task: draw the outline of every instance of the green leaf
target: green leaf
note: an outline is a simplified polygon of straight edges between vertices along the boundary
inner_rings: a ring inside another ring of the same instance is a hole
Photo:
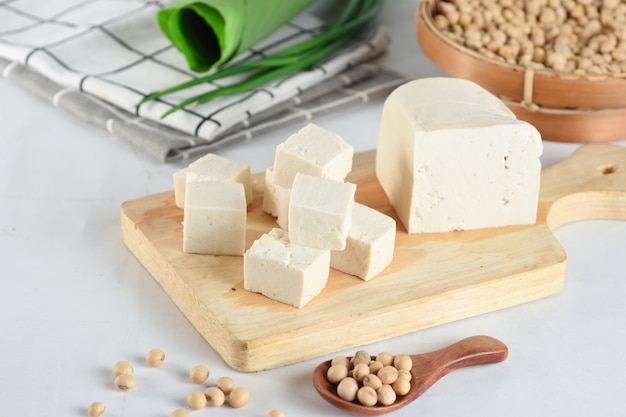
[[[286,1],[268,0],[174,0],[159,11],[157,17],[158,24],[162,31],[186,59],[190,69],[196,72],[204,72],[214,67],[219,67],[261,40],[281,26],[315,0],[290,0]]]
[[[335,21],[329,26],[327,30],[312,38],[265,57],[252,61],[245,62],[220,69],[210,74],[166,89],[150,95],[136,105],[138,106],[166,95],[199,85],[235,75],[247,73],[247,78],[237,83],[218,88],[182,101],[164,114],[162,118],[193,103],[205,103],[215,98],[226,95],[242,93],[259,87],[282,76],[313,67],[345,44],[360,28],[371,20],[378,12],[382,4],[382,0],[345,0],[345,4]],[[200,48],[194,52],[188,52],[190,56],[194,58],[196,63],[208,62],[213,58],[210,53],[206,53],[206,57],[196,57],[195,53],[202,54]],[[179,33],[178,29],[169,31],[170,36],[184,36],[188,33],[183,30]],[[187,0],[179,0],[176,4],[183,3],[188,6],[199,1]],[[199,41],[188,39],[188,47]],[[258,16],[264,16],[262,11],[258,10]],[[220,0],[211,0],[217,4]],[[206,13],[214,18],[210,11]],[[274,0],[275,4],[283,3]],[[222,57],[218,62],[226,59]],[[184,22],[179,19],[178,23]],[[242,1],[238,0],[232,4]]]

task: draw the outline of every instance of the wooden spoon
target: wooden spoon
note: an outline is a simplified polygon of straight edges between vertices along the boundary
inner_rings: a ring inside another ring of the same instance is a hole
[[[328,381],[326,375],[331,363],[330,360],[322,363],[315,368],[313,375],[313,384],[318,393],[328,402],[345,411],[355,414],[373,416],[391,412],[403,407],[417,398],[442,377],[454,370],[464,367],[474,365],[500,362],[506,359],[508,354],[508,347],[498,340],[488,336],[471,336],[442,349],[422,354],[411,355],[413,365],[411,371],[412,377],[410,391],[405,395],[398,397],[395,403],[388,405],[365,406],[355,402],[349,402],[342,399],[336,394],[336,386]]]

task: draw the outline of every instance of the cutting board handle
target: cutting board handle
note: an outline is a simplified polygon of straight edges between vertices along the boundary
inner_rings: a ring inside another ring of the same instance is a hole
[[[566,160],[553,166],[545,168],[542,172],[541,181],[541,190],[539,198],[538,223],[546,223],[550,229],[554,229],[562,225],[573,222],[583,220],[605,219],[626,220],[626,148],[618,145],[610,144],[588,144],[580,147]]]

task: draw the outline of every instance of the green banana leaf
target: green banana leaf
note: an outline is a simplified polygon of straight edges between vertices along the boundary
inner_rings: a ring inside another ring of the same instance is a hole
[[[157,19],[160,28],[176,48],[184,55],[191,70],[197,72],[204,72],[224,64],[266,37],[316,0],[174,0],[159,11]]]

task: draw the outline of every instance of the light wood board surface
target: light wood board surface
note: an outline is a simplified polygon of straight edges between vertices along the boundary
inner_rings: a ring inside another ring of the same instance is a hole
[[[626,219],[626,149],[615,145],[597,144],[583,146],[566,161],[543,170],[537,221],[535,225],[517,226],[438,234],[408,235],[399,221],[393,262],[382,274],[367,282],[332,269],[328,284],[321,294],[300,310],[243,289],[243,257],[186,254],[182,252],[182,210],[175,206],[173,191],[143,197],[124,203],[121,209],[121,231],[123,241],[200,333],[231,367],[244,373],[274,368],[473,316],[517,305],[555,294],[563,288],[567,255],[552,233],[552,229],[568,222],[589,219]],[[355,155],[352,171],[347,180],[357,184],[356,200],[396,218],[395,214],[377,180],[374,171],[374,150]],[[248,209],[247,248],[263,233],[276,226],[274,219],[261,210],[264,173],[253,176],[254,200]]]

